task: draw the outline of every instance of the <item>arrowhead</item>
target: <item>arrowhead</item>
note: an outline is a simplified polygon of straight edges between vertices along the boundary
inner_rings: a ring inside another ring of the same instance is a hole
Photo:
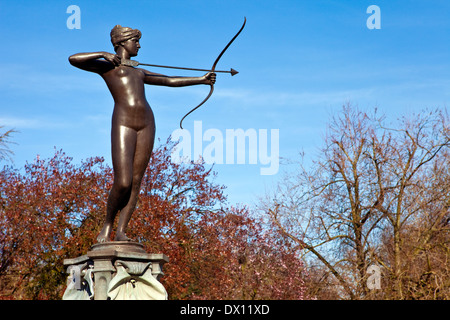
[[[239,73],[239,72],[235,70],[232,68],[231,68],[230,72],[232,76],[233,76]]]

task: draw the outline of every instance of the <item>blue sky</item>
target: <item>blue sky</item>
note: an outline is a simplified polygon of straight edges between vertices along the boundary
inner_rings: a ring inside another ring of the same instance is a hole
[[[208,102],[185,120],[184,127],[193,134],[194,120],[202,122],[203,131],[216,128],[225,135],[226,129],[279,129],[279,157],[295,160],[301,150],[309,157],[316,157],[329,119],[347,101],[366,111],[376,107],[392,119],[428,108],[447,108],[450,100],[450,1],[411,0],[381,1],[284,0],[270,1],[230,0],[66,1],[0,1],[3,53],[0,62],[0,125],[20,131],[13,136],[14,166],[20,167],[37,156],[52,157],[55,147],[63,150],[77,162],[91,156],[103,156],[110,164],[110,121],[114,103],[100,76],[71,67],[67,59],[71,54],[89,51],[112,51],[109,36],[110,29],[117,24],[142,30],[141,49],[136,60],[147,63],[208,68],[247,16],[247,25],[242,33],[220,60],[217,69],[237,69],[240,73],[234,77],[219,73],[214,93]],[[182,116],[201,101],[209,91],[209,87],[168,88],[146,86],[146,95],[155,115],[157,126],[157,137],[163,141],[176,129]],[[214,166],[218,173],[217,182],[226,185],[230,202],[253,204],[282,177],[286,167],[281,166],[277,175],[265,176],[260,175],[261,164],[224,164]],[[366,22],[370,15],[365,11],[371,4],[381,8],[381,30],[368,30]],[[70,15],[66,12],[68,5],[77,5],[81,10],[81,29],[67,29],[66,22]],[[202,75],[171,70],[151,70],[172,75]]]

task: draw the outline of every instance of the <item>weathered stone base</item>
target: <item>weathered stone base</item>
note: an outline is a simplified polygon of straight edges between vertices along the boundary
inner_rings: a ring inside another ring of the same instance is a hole
[[[167,292],[158,280],[163,275],[162,266],[170,260],[163,254],[148,254],[140,243],[122,241],[95,244],[87,254],[73,259],[65,259],[63,264],[67,267],[68,279],[68,284],[62,300],[163,300],[167,299]]]

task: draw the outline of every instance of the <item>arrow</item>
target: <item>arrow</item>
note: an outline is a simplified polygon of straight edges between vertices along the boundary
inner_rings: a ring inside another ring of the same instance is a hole
[[[202,71],[206,72],[225,73],[230,73],[232,77],[233,76],[239,73],[238,72],[232,68],[229,70],[231,71],[217,70],[201,69],[197,68],[177,67],[171,66],[159,65],[142,63],[138,62],[138,61],[125,59],[121,59],[121,65],[135,67],[139,65],[154,67],[163,68],[179,69],[183,70]]]

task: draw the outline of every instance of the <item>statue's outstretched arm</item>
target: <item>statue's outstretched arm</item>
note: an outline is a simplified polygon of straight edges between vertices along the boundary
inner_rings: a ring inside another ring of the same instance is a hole
[[[195,85],[201,84],[205,84],[209,85],[215,82],[216,77],[215,73],[210,72],[200,77],[190,77],[168,76],[156,73],[150,72],[144,69],[138,69],[143,72],[144,76],[144,83],[154,85],[174,87],[179,87]]]

